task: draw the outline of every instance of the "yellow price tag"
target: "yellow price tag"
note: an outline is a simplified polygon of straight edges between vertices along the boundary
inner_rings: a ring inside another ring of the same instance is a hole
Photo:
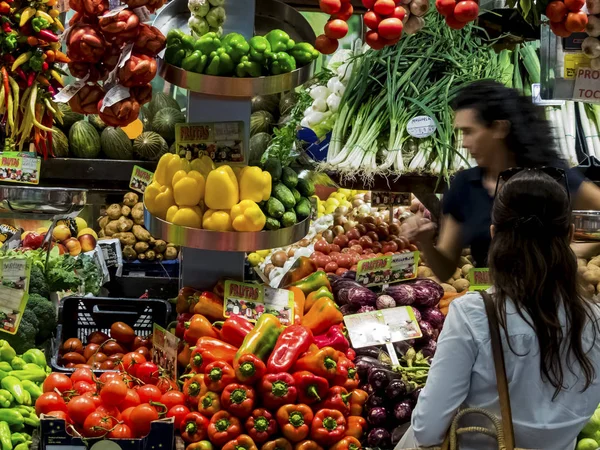
[[[581,53],[569,53],[564,55],[564,79],[576,79],[576,72],[578,67],[590,67],[590,60],[585,54]]]

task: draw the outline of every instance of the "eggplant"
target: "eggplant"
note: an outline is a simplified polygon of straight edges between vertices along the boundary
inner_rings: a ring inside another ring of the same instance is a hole
[[[422,319],[422,315],[418,308],[411,308],[413,309],[413,313],[417,322],[421,321]]]
[[[385,393],[386,397],[391,400],[396,400],[407,395],[408,390],[406,385],[402,379],[395,379],[391,381],[387,387],[386,386]]]
[[[351,287],[348,292],[348,303],[360,307],[366,306],[370,306],[374,307],[376,303],[377,298],[377,294],[365,287]]]
[[[386,429],[382,428],[373,428],[369,433],[367,438],[367,442],[369,447],[378,448],[389,448],[391,445],[391,438],[390,434]]]
[[[372,347],[366,347],[358,349],[355,350],[357,356],[368,356],[374,358],[378,358],[381,351],[379,347],[375,346],[370,346]]]
[[[346,278],[338,277],[338,278],[331,282],[331,286],[333,294],[337,293],[342,289],[348,288],[357,287],[363,288],[364,286],[352,280]]]
[[[349,304],[343,304],[338,301],[340,297],[339,296],[335,298],[338,300],[337,304],[342,304],[340,308],[340,312],[345,316],[347,315],[351,315],[357,313],[358,309],[354,306]]]
[[[394,379],[401,379],[401,374],[394,372],[391,370],[383,368],[372,368],[369,370],[368,381],[376,390],[383,390],[387,388],[390,382]]]
[[[348,279],[355,280],[356,276],[356,271],[350,270],[347,271],[343,273],[342,278]]]
[[[359,386],[359,390],[360,389],[364,391],[369,395],[371,395],[375,394],[375,390],[374,389],[370,384],[366,383],[363,384]]]
[[[388,415],[386,409],[383,407],[376,407],[369,410],[367,414],[367,419],[369,423],[373,426],[384,426],[388,419]]]
[[[436,341],[432,339],[427,341],[426,344],[420,347],[420,350],[425,358],[426,357],[432,358],[435,354],[437,347],[437,343]]]
[[[362,306],[358,311],[357,313],[363,313],[376,311],[376,308],[372,306]]]
[[[414,290],[414,304],[416,305],[430,307],[437,305],[444,295],[444,290],[440,285],[432,280],[426,279],[419,279],[409,284]]]
[[[370,395],[369,396],[367,400],[366,405],[368,409],[380,407],[384,407],[386,403],[386,399],[381,395],[379,395],[375,393],[374,393]]]
[[[396,446],[400,441],[408,430],[410,426],[410,423],[406,423],[396,427],[392,432],[391,441],[392,439],[392,446]]]
[[[406,340],[408,341],[403,341],[397,342],[393,344],[397,354],[403,357],[405,353],[416,344],[414,340]]]
[[[422,391],[422,388],[419,388],[417,389],[411,393],[411,398],[414,402],[418,401],[418,399]]]
[[[430,323],[423,320],[422,320],[418,322],[419,327],[422,333],[422,337],[425,339],[430,340],[435,338],[435,330]]]
[[[392,297],[395,301],[397,306],[409,306],[413,304],[415,300],[415,293],[413,287],[408,284],[401,284],[393,285],[383,290],[383,293]]]
[[[413,410],[413,406],[411,402],[403,401],[396,404],[394,408],[394,417],[401,423],[408,422],[411,418]]]
[[[433,328],[437,330],[441,330],[443,326],[444,320],[445,322],[445,317],[441,311],[436,307],[430,307],[422,310],[422,314],[421,315],[423,320],[429,323]]]
[[[359,376],[361,380],[366,380],[370,369],[375,368],[389,369],[391,366],[385,364],[378,360],[378,359],[367,356],[357,356],[354,362]]]

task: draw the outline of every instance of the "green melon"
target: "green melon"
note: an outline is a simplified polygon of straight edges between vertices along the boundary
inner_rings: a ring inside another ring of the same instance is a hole
[[[71,152],[75,158],[96,158],[101,150],[100,137],[93,125],[86,121],[81,120],[73,124],[69,132],[69,140]]]
[[[101,147],[103,152],[109,159],[120,160],[133,160],[133,150],[131,141],[125,132],[121,128],[106,127],[100,137]]]
[[[146,160],[158,160],[163,154],[168,153],[169,147],[165,140],[156,132],[144,132],[134,140],[133,146],[133,150],[135,154],[140,156],[141,159]]]
[[[100,115],[90,115],[89,117],[88,115],[88,120],[96,129],[99,133],[101,133],[107,128],[107,124],[98,116]]]
[[[53,127],[52,142],[52,150],[54,157],[59,158],[63,158],[69,156],[69,144],[67,136],[57,127]]]
[[[138,116],[143,125],[143,131],[153,131],[151,125],[151,118],[150,113],[148,107],[148,105],[144,105],[140,108],[140,112]]]
[[[178,123],[185,123],[185,115],[180,111],[174,108],[164,108],[156,113],[152,121],[152,129],[163,137],[167,142],[171,142],[175,140],[175,125]]]
[[[148,104],[148,119],[151,123],[153,119],[157,112],[165,108],[174,108],[181,112],[181,107],[174,98],[169,95],[159,91],[154,93],[151,100]]]
[[[63,113],[62,124],[57,118],[55,121],[57,126],[66,133],[68,133],[73,124],[84,119],[85,117],[84,115],[79,113],[73,112],[68,104],[62,103],[58,103],[58,109]]]

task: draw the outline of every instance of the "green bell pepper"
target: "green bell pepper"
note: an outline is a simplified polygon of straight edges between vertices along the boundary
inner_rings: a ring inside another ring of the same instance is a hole
[[[166,49],[165,54],[165,61],[170,64],[179,67],[181,67],[182,62],[186,55],[186,51],[182,48],[181,43],[177,43],[179,44],[174,44]]]
[[[167,46],[169,46],[173,43],[176,42],[181,42],[183,38],[186,35],[179,29],[175,28],[170,30],[167,35]]]
[[[200,52],[200,50],[195,50],[189,55],[184,58],[182,62],[182,68],[185,70],[194,72],[199,73],[203,73],[207,63],[208,57]]]
[[[12,433],[11,438],[11,442],[13,446],[15,446],[21,443],[23,443],[27,442],[27,440],[25,436],[25,434],[16,432],[17,433]]]
[[[183,49],[186,50],[186,54],[194,51],[194,46],[196,42],[196,38],[190,35],[184,35],[181,39]]]
[[[11,431],[8,423],[4,421],[0,421],[0,442],[2,450],[12,450],[13,446],[11,440]]]
[[[218,50],[221,46],[221,42],[217,33],[213,32],[209,32],[198,39],[195,44],[194,49],[196,50],[200,50],[203,55],[210,55],[214,51]]]
[[[4,378],[0,381],[0,386],[10,392],[14,399],[16,403],[22,405],[25,399],[24,396],[24,390],[20,380],[13,376],[8,376]]]
[[[265,37],[261,36],[255,36],[249,40],[249,44],[250,48],[249,53],[249,57],[250,61],[256,62],[262,64],[266,64],[268,59],[272,56],[271,46],[269,42]]]
[[[259,63],[251,61],[248,56],[244,56],[239,63],[236,68],[236,76],[241,78],[242,77],[258,77],[262,76],[262,67]]]
[[[283,52],[275,53],[270,61],[270,70],[272,75],[278,75],[291,72],[291,71],[296,70],[296,61],[292,56],[287,53]]]
[[[0,364],[0,370],[7,372],[9,372],[13,370],[12,367],[9,362],[3,361],[1,361]]]
[[[240,62],[242,58],[248,54],[250,50],[250,45],[242,35],[238,33],[229,33],[224,37],[222,41],[222,45],[233,61],[236,64]]]
[[[27,363],[20,357],[15,357],[10,363],[11,366],[13,370],[20,370],[24,369],[24,368]]]
[[[295,58],[296,62],[302,65],[308,64],[317,59],[321,54],[316,50],[312,44],[305,42],[301,43],[297,43],[288,53]]]
[[[271,51],[274,53],[291,51],[290,50],[294,47],[295,43],[290,37],[287,33],[280,29],[276,29],[269,32],[265,37],[271,46]]]
[[[27,363],[35,364],[41,368],[41,369],[45,369],[47,364],[45,354],[40,350],[36,348],[28,350],[22,355],[22,359]]]
[[[33,401],[35,402],[43,393],[41,388],[36,384],[32,381],[28,380],[23,380],[21,383],[23,387],[31,396]]]
[[[20,412],[13,408],[6,408],[4,409],[0,409],[0,421],[6,422],[9,426],[13,426],[25,423],[24,422],[24,417]]]
[[[9,364],[11,360],[16,357],[16,352],[10,345],[6,340],[0,340],[0,360],[5,362],[9,362]]]
[[[0,389],[0,396],[9,400],[11,404],[14,400],[13,396],[10,393],[10,392],[5,389]]]
[[[206,68],[206,74],[216,76],[230,76],[233,74],[235,67],[234,63],[230,55],[226,51],[223,47],[222,47],[211,53],[208,59],[208,64]]]

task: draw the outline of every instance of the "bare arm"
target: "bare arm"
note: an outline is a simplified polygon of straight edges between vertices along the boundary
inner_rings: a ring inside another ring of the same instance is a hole
[[[428,265],[441,281],[445,281],[451,278],[457,268],[462,251],[462,247],[461,224],[450,215],[446,215],[442,218],[440,231],[437,246],[429,238],[419,242],[419,246],[424,253]]]

